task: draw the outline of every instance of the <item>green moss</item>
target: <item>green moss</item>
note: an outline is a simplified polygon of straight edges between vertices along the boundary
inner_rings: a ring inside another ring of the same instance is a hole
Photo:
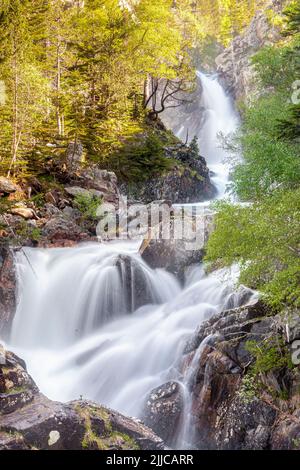
[[[104,408],[98,407],[91,405],[76,405],[75,410],[84,420],[85,431],[83,439],[81,444],[83,449],[89,449],[108,450],[112,448],[119,448],[123,450],[138,450],[139,447],[135,440],[126,434],[113,430],[109,414]],[[93,429],[91,418],[92,416],[100,418],[104,423],[104,432],[100,437]]]
[[[6,395],[11,395],[16,394],[23,393],[27,391],[27,388],[25,387],[21,387],[22,386],[18,387],[15,387],[6,391],[5,394]]]

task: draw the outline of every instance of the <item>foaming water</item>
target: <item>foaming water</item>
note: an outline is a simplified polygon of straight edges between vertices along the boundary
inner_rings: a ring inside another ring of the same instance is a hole
[[[152,389],[170,380],[177,380],[186,387],[187,378],[181,376],[177,367],[182,357],[187,340],[199,324],[232,304],[236,306],[240,304],[239,295],[233,296],[237,274],[236,269],[222,270],[207,276],[201,266],[193,269],[188,273],[185,285],[181,287],[173,275],[161,270],[151,270],[138,255],[136,246],[128,244],[100,245],[90,244],[83,247],[47,250],[27,249],[26,254],[30,261],[30,266],[22,252],[17,255],[17,267],[20,285],[20,296],[9,345],[27,361],[29,370],[43,393],[55,400],[66,401],[82,396],[99,402],[128,415],[141,417],[146,398]],[[121,302],[136,285],[136,280],[119,282],[120,270],[115,261],[115,255],[126,256],[135,263],[137,272],[143,273],[150,296],[149,301],[134,311],[128,311]],[[114,288],[107,279],[107,276],[115,282]],[[111,300],[111,288],[115,298]],[[183,438],[187,440],[187,429]],[[108,304],[111,308],[108,316]]]
[[[32,249],[24,248],[26,255],[22,252],[17,253],[16,258],[17,275],[19,280],[19,300],[11,335],[12,342],[25,347],[47,346],[54,348],[67,345],[93,332],[100,326],[125,314],[131,313],[144,303],[160,304],[176,294],[179,288],[177,281],[163,270],[151,270],[137,254],[137,242],[131,243],[90,244],[73,249],[66,248],[50,249]],[[163,283],[165,288],[161,289]]]

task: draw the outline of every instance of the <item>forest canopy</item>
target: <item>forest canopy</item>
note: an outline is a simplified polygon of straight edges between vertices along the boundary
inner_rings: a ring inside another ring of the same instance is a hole
[[[212,37],[217,42],[225,44],[246,26],[255,10],[261,3],[256,1],[210,0],[77,0],[1,0],[0,5],[0,76],[2,93],[0,121],[0,172],[19,178],[38,171],[49,153],[49,145],[55,146],[53,151],[58,158],[70,141],[80,141],[84,146],[86,156],[107,167],[110,156],[120,149],[127,140],[145,131],[145,118],[150,110],[155,117],[167,107],[171,99],[177,98],[179,93],[192,90],[195,77],[190,50]],[[159,95],[160,86],[165,87],[164,100]]]

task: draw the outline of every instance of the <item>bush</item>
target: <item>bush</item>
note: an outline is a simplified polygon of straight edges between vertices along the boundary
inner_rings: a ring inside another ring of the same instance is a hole
[[[233,263],[239,263],[241,268],[240,281],[248,286],[259,290],[264,294],[266,301],[276,309],[287,305],[300,306],[300,265],[299,261],[300,227],[300,189],[293,191],[279,191],[260,203],[256,203],[249,207],[220,203],[216,206],[217,212],[215,220],[216,228],[209,240],[207,248],[206,261],[213,262],[217,260],[220,265],[229,266]]]
[[[94,220],[97,219],[97,211],[99,207],[102,203],[102,199],[95,195],[91,194],[79,194],[74,197],[74,207],[76,207],[81,213],[84,219],[90,219]]]

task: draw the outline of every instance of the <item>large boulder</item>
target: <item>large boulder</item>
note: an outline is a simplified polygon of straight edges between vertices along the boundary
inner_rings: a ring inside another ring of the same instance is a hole
[[[214,218],[211,212],[200,214],[194,217],[187,213],[184,214],[183,234],[176,234],[178,220],[181,225],[182,215],[180,211],[171,211],[170,230],[165,233],[165,226],[166,222],[162,222],[156,226],[152,227],[150,233],[144,238],[139,251],[144,261],[152,268],[163,268],[175,275],[181,280],[184,280],[186,270],[192,265],[200,263],[203,258],[204,254],[205,245],[214,227]]]
[[[81,400],[63,404],[49,400],[39,392],[35,384],[27,372],[24,362],[12,353],[7,351],[2,347],[0,351],[0,450],[14,449],[69,450],[135,450],[139,449],[156,450],[163,450],[163,441],[139,421],[123,416],[119,413],[91,402]]]

